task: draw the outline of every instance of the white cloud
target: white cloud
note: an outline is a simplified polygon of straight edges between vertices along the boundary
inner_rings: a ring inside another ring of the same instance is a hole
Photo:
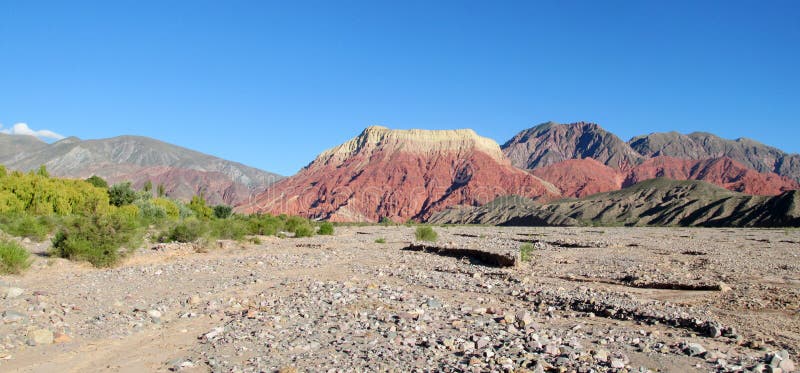
[[[6,129],[2,129],[2,125],[0,125],[0,133],[12,135],[25,135],[34,136],[40,138],[45,138],[49,139],[60,140],[64,138],[64,136],[49,130],[44,129],[42,130],[34,130],[29,127],[26,123],[16,123],[12,128]]]

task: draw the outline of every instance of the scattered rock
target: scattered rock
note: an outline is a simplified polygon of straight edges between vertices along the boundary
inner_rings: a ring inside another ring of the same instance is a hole
[[[55,332],[54,335],[53,343],[59,344],[62,343],[67,343],[71,341],[73,339],[68,335],[63,333]]]
[[[695,357],[701,357],[706,354],[706,349],[701,345],[697,343],[689,343],[685,345],[684,351],[687,355]]]
[[[3,322],[7,324],[10,324],[19,322],[25,319],[26,315],[13,311],[8,310],[3,312],[2,317],[3,315]]]
[[[25,291],[21,288],[15,287],[7,287],[1,290],[3,294],[4,292],[6,300],[7,299],[11,299],[16,298],[23,294],[24,292]]]
[[[34,345],[43,345],[52,344],[54,341],[54,335],[52,331],[45,329],[34,329],[28,333],[28,337],[30,341],[32,341]]]

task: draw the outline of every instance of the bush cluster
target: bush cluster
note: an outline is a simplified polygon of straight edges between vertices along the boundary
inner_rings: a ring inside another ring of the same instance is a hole
[[[14,241],[2,240],[0,243],[0,273],[5,274],[20,274],[29,267],[31,263],[30,254],[27,250]]]
[[[323,222],[320,226],[318,232],[319,235],[333,235],[334,233],[334,227],[332,223],[328,222]]]
[[[434,242],[438,239],[438,235],[436,231],[434,231],[432,227],[428,226],[421,226],[416,229],[415,234],[416,239],[422,241]]]
[[[98,188],[85,181],[77,180],[50,178],[45,169],[40,169],[38,173],[31,172],[26,174],[17,171],[9,173],[4,169],[0,174],[0,214],[8,214],[55,215],[88,214],[102,213],[108,209],[109,203],[108,194],[105,189]]]
[[[163,227],[160,232],[154,232],[154,237],[161,242],[185,242],[200,243],[220,239],[243,240],[248,236],[271,235],[282,237],[308,237],[316,234],[331,235],[335,232],[332,223],[317,224],[302,217],[282,215],[237,215],[229,205],[208,206],[202,195],[193,197],[189,204],[163,197],[166,189],[161,183],[155,198],[152,182],[145,182],[144,190],[137,192],[128,181],[110,186],[97,175],[84,180],[52,179],[44,166],[31,173],[10,172],[0,165],[0,229],[8,234],[42,241],[53,233],[51,255],[74,260],[87,261],[98,267],[114,267],[133,248],[138,247],[148,229]],[[17,256],[27,252],[8,248],[4,241],[1,255],[4,262],[15,263]],[[16,263],[7,268],[23,268]]]
[[[53,247],[51,253],[55,256],[80,261],[87,261],[98,267],[111,267],[118,263],[127,252],[122,250],[123,246],[131,250],[139,245],[142,235],[136,220],[123,212],[116,212],[104,215],[78,216],[70,218],[58,232],[52,240]]]
[[[26,238],[36,241],[43,241],[49,234],[53,232],[58,224],[58,218],[54,216],[34,216],[23,213],[21,214],[8,214],[0,216],[0,228],[5,232],[14,236]]]

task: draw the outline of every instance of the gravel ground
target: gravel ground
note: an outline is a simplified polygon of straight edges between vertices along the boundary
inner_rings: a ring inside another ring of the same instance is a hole
[[[25,276],[0,276],[0,371],[183,371],[187,372],[402,371],[709,372],[792,372],[800,349],[800,230],[645,228],[531,228],[455,227],[436,228],[440,237],[435,245],[449,250],[408,250],[423,244],[413,241],[413,227],[338,227],[335,235],[300,239],[261,238],[261,244],[220,242],[217,249],[198,254],[190,245],[172,244],[143,247],[117,268],[103,270],[38,254]],[[526,242],[535,247],[531,260],[504,267],[488,262],[482,252],[507,255]],[[43,254],[47,244],[24,243],[33,253]]]

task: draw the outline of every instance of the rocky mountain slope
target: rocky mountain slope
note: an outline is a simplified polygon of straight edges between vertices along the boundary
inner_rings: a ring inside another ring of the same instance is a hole
[[[786,191],[800,189],[800,184],[792,179],[772,173],[760,173],[728,157],[694,160],[660,156],[647,160],[630,171],[626,176],[623,187],[629,186],[640,182],[658,177],[665,177],[676,180],[698,180],[708,182],[732,191],[755,195],[777,195]]]
[[[748,139],[726,140],[710,134],[698,132],[686,135],[674,132],[653,134],[633,138],[627,143],[595,124],[582,122],[567,124],[548,122],[521,132],[503,146],[503,150],[516,166],[530,170],[536,175],[558,186],[565,196],[582,197],[593,193],[614,190],[654,177],[667,177],[679,180],[700,180],[707,181],[734,191],[763,195],[774,195],[800,187],[800,155],[787,153]]]
[[[550,165],[569,159],[591,158],[614,169],[627,170],[639,163],[644,158],[617,136],[606,131],[597,124],[582,122],[567,124],[560,124],[553,122],[548,122],[532,128],[522,131],[502,146],[503,151],[517,168],[533,169]]]
[[[248,200],[253,193],[262,191],[269,185],[278,180],[281,176],[146,137],[125,136],[96,140],[82,140],[72,137],[50,144],[45,143],[31,136],[0,135],[0,142],[3,146],[0,152],[0,163],[11,169],[27,171],[45,165],[52,175],[64,177],[81,178],[97,175],[111,182],[132,181],[135,186],[141,186],[149,179],[155,186],[162,182],[169,196],[180,199],[187,199],[196,194],[204,193],[209,203],[237,204]]]
[[[376,126],[365,129],[360,135],[345,143],[323,153],[296,175],[280,181],[249,203],[237,208],[243,212],[263,212],[296,214],[339,221],[376,221],[384,217],[397,221],[426,218],[432,213],[453,205],[477,205],[486,203],[499,196],[513,194],[545,200],[559,197],[558,190],[535,176],[512,166],[495,141],[479,136],[472,130],[394,130]]]
[[[549,225],[550,220],[564,226],[567,217],[583,224],[599,225],[660,226],[720,226],[743,227],[771,227],[800,226],[800,191],[789,191],[776,196],[754,196],[733,192],[701,181],[679,181],[661,178],[645,181],[621,190],[593,195],[582,199],[557,201],[536,207],[530,203],[523,204],[522,209],[530,210],[531,214],[516,214],[506,219],[501,218],[508,216],[505,208],[483,209],[479,220],[475,218],[476,207],[471,211],[463,208],[459,211],[452,209],[433,216],[430,220],[440,223],[469,223],[481,221],[491,221],[500,225]],[[492,216],[500,216],[495,220]]]
[[[503,225],[510,221],[517,221],[523,217],[529,226],[577,226],[582,225],[579,221],[569,217],[543,210],[541,204],[529,198],[513,195],[508,196],[501,196],[490,202],[480,206],[453,206],[433,214],[427,222],[433,224],[469,224],[492,225]]]
[[[621,189],[627,173],[612,168],[590,158],[584,159],[570,159],[555,164],[534,169],[531,173],[551,183],[561,190],[562,196],[575,197],[582,197],[598,193]]]
[[[728,157],[760,172],[773,172],[800,181],[800,154],[788,154],[776,148],[768,146],[753,140],[744,138],[733,140],[724,139],[712,134],[701,132],[697,132],[686,135],[673,132],[667,133],[655,133],[643,136],[634,137],[629,143],[634,150],[646,157],[665,156],[696,160],[713,158]]]
[[[705,181],[730,190],[755,195],[777,195],[789,190],[800,189],[800,184],[792,179],[772,173],[760,173],[726,157],[701,160],[693,160],[659,156],[647,160],[627,171],[615,170],[592,159],[567,160],[551,165],[531,170],[531,173],[551,183],[560,189],[563,196],[580,198],[597,193],[617,190],[653,178],[664,177],[676,180],[696,180]]]

